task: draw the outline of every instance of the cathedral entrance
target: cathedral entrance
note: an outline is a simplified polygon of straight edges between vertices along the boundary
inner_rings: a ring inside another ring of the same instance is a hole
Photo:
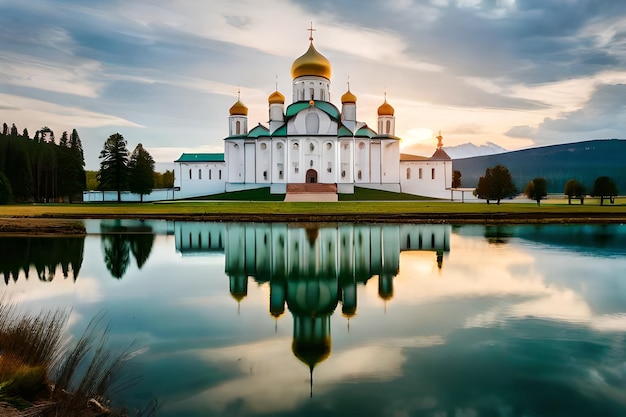
[[[309,183],[317,183],[318,181],[318,175],[317,171],[313,169],[309,169],[306,173],[306,182]]]

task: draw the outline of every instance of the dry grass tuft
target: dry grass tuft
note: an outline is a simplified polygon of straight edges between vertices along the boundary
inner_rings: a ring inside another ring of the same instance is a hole
[[[130,356],[131,349],[113,351],[106,347],[108,330],[103,324],[104,316],[100,314],[94,318],[77,342],[68,347],[63,345],[62,336],[69,316],[68,312],[60,310],[35,314],[19,314],[15,305],[0,296],[0,403],[7,403],[20,410],[21,416],[58,416],[71,417],[117,415],[108,408],[107,399],[112,393],[120,391],[135,383],[136,379],[120,378],[122,367]],[[154,407],[141,416],[151,416],[155,411]]]

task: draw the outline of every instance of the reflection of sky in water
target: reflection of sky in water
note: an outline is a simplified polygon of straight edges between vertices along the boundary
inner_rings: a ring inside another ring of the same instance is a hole
[[[85,256],[77,283],[57,275],[52,282],[40,283],[35,275],[8,284],[6,291],[28,308],[72,307],[71,332],[78,335],[92,317],[103,310],[110,323],[110,342],[126,346],[132,339],[146,350],[134,359],[129,371],[143,376],[142,382],[126,392],[128,403],[140,406],[156,396],[160,404],[160,416],[250,415],[509,416],[626,416],[626,257],[620,256],[619,242],[596,252],[585,240],[580,248],[573,244],[570,229],[567,244],[560,244],[555,228],[544,234],[521,226],[494,232],[477,225],[453,228],[441,270],[434,251],[404,251],[399,254],[399,271],[393,282],[393,298],[381,299],[376,276],[357,286],[357,313],[349,320],[341,314],[341,300],[331,318],[332,352],[328,358],[314,367],[314,397],[309,399],[309,369],[292,354],[293,318],[288,311],[276,320],[269,313],[270,284],[249,280],[246,297],[239,304],[230,295],[223,251],[185,257],[175,250],[175,236],[157,235],[147,262],[139,270],[133,258],[121,280],[112,278],[103,261],[101,237],[91,236],[85,239]]]

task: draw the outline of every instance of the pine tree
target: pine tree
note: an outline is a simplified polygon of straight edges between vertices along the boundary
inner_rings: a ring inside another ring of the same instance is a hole
[[[11,127],[11,130],[10,135],[13,136],[17,137],[19,134],[18,135],[18,130],[15,124],[13,123]]]
[[[70,203],[72,200],[71,196],[86,190],[86,173],[84,167],[85,166],[84,155],[81,141],[77,131],[73,128],[69,141],[70,164],[71,168],[69,171],[70,178],[68,191],[69,193]]]
[[[142,203],[144,194],[149,194],[152,192],[154,185],[154,169],[155,163],[149,152],[144,149],[140,142],[134,150],[130,158],[129,164],[130,176],[130,190],[131,192],[140,194]]]
[[[100,163],[100,169],[98,173],[97,178],[100,183],[100,190],[117,190],[117,201],[121,202],[121,190],[127,187],[128,183],[128,162],[129,158],[126,140],[121,134],[115,133],[108,138],[105,143],[99,157],[102,161]]]

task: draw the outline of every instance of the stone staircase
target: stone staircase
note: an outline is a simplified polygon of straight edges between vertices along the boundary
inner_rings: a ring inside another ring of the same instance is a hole
[[[295,184],[287,184],[286,193],[284,201],[288,202],[289,201],[293,202],[297,201],[306,202],[329,202],[338,201],[337,188],[337,184],[307,183],[299,183]]]

